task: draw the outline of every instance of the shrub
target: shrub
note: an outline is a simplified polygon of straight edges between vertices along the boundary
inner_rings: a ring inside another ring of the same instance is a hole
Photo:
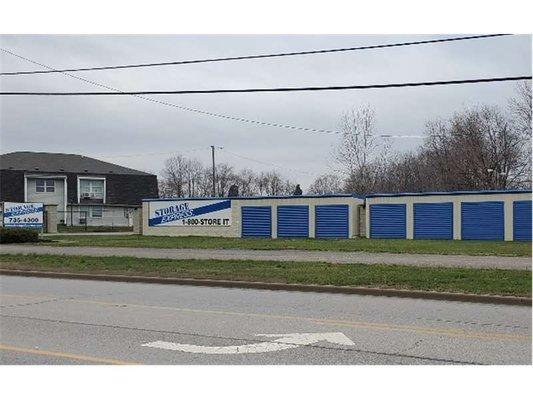
[[[34,229],[16,228],[12,228],[0,227],[0,243],[17,243],[36,242],[39,240],[38,231]]]

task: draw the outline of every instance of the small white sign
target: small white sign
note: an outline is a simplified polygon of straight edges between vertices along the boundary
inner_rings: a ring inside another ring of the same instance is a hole
[[[43,203],[24,203],[4,202],[3,211],[3,223],[5,227],[35,228],[43,229]]]
[[[208,227],[227,227],[231,226],[231,200],[167,200],[163,201],[155,201],[149,202],[149,226],[155,227],[160,226]]]

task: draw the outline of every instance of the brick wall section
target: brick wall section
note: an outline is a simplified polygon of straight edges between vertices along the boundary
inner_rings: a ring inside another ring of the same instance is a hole
[[[154,175],[127,175],[109,174],[105,175],[87,174],[87,175],[67,173],[68,191],[68,203],[77,203],[77,177],[83,178],[84,176],[93,177],[106,177],[106,204],[118,204],[141,205],[143,198],[158,198],[158,192],[157,177]]]
[[[157,198],[158,194],[157,177],[154,175],[106,175],[106,184],[107,188],[106,192],[106,202],[109,204],[126,204],[141,205],[143,198]]]
[[[24,202],[24,171],[0,170],[0,201]]]

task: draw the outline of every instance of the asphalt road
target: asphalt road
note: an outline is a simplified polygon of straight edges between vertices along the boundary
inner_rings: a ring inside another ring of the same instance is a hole
[[[531,364],[531,308],[527,307],[364,296],[148,284],[109,282],[2,276],[0,290],[0,364],[9,364],[313,364]]]
[[[506,269],[531,270],[532,266],[531,257],[474,256],[465,255],[411,254],[323,251],[281,250],[212,249],[177,249],[98,247],[59,247],[15,244],[11,245],[0,245],[0,254],[45,254],[99,256],[126,256],[144,258],[177,259],[200,259],[298,261],[340,263],[353,263],[420,266],[435,267],[493,268]]]

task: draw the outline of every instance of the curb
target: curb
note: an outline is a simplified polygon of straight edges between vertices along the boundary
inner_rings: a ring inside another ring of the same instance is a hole
[[[201,279],[152,277],[102,274],[87,274],[60,272],[0,269],[0,275],[36,277],[106,281],[142,283],[184,285],[231,288],[240,288],[273,290],[328,293],[337,294],[350,294],[393,297],[436,300],[511,305],[532,306],[532,299],[527,297],[484,295],[443,292],[411,290],[340,286],[273,283]]]

